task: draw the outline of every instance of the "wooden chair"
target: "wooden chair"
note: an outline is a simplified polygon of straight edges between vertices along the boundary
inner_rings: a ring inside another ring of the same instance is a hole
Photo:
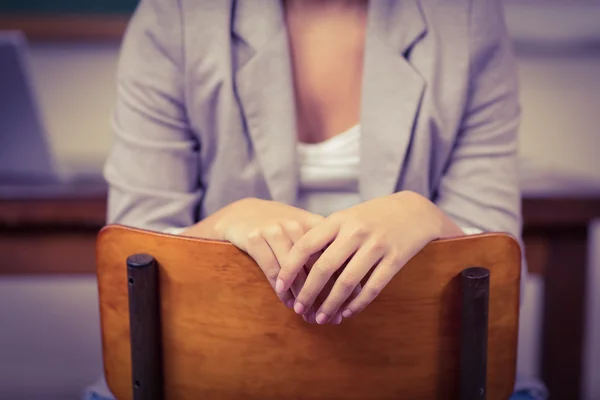
[[[109,386],[118,399],[444,399],[507,399],[513,390],[518,326],[520,265],[520,248],[512,237],[502,234],[488,234],[432,242],[413,258],[365,311],[339,325],[309,325],[279,301],[260,270],[249,256],[228,243],[165,235],[117,226],[108,226],[98,235],[97,264],[105,374]]]

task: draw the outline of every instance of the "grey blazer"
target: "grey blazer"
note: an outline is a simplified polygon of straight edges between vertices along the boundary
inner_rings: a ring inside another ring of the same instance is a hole
[[[115,138],[104,172],[110,186],[108,221],[155,230],[188,226],[234,201],[249,196],[295,204],[298,180],[294,97],[287,38],[280,0],[142,0],[126,32],[118,70],[118,99],[112,122]],[[520,113],[515,66],[499,0],[374,0],[370,1],[362,88],[360,193],[363,201],[402,190],[412,190],[427,196],[460,225],[488,231],[504,231],[520,237],[521,221],[517,169],[517,131]]]

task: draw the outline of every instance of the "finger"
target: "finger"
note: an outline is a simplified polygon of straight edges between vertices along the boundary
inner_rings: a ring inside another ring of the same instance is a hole
[[[347,302],[351,295],[360,284],[364,278],[379,262],[385,254],[385,247],[374,241],[370,241],[358,249],[341,273],[334,286],[321,307],[317,314],[317,321],[327,321],[336,314],[342,305]]]
[[[348,318],[360,312],[366,307],[380,294],[383,289],[399,271],[403,266],[405,264],[393,260],[384,258],[376,267],[358,296],[347,305],[344,308],[342,314],[344,318]]]
[[[320,302],[321,301],[317,300],[314,306],[306,310],[302,315],[306,322],[310,323],[311,324],[316,324],[316,312],[317,308],[314,307],[320,307]]]
[[[301,292],[296,297],[296,301],[294,308],[296,312],[305,308],[310,308],[317,297],[336,271],[340,269],[360,246],[360,240],[354,236],[347,237],[338,236],[338,238],[326,249],[310,271]],[[323,293],[327,296],[330,292]]]
[[[310,308],[303,314],[302,315],[303,319],[308,323],[311,324],[315,324],[317,323],[315,318],[316,316],[316,310],[312,308]]]
[[[276,257],[278,262],[288,255],[295,242],[301,238],[305,231],[302,225],[298,221],[292,220],[287,220],[278,225],[265,229],[263,234]],[[306,279],[307,275],[306,271],[303,268],[299,273],[290,288],[292,295],[292,297],[295,301],[295,296],[299,293]],[[293,301],[290,307],[289,301],[286,306],[293,308]]]
[[[277,260],[277,265],[279,269],[282,261],[289,253],[293,245],[293,243],[286,229],[282,225],[274,224],[263,229],[262,234],[263,237],[271,249]],[[291,224],[286,228],[288,228],[293,231]]]
[[[310,270],[322,253],[323,252],[318,252],[310,257],[307,262],[301,270],[292,284],[291,289],[294,296],[297,296],[300,292],[306,280],[308,274]]]
[[[306,263],[310,256],[324,249],[330,243],[334,240],[338,232],[338,224],[333,222],[329,223],[325,221],[307,232],[296,242],[283,263],[278,278],[278,286],[282,291],[287,290],[300,270]]]
[[[279,263],[288,256],[289,253],[294,244],[302,237],[307,230],[301,222],[296,220],[288,220],[281,222],[282,232],[287,239],[284,244],[280,238],[274,237],[274,241],[277,240],[275,244],[277,248],[275,252]],[[299,292],[306,278],[306,274],[305,271],[300,271],[294,282],[290,287],[290,289],[297,289],[291,291],[295,295]],[[277,282],[276,284],[276,291],[277,289]],[[278,233],[277,231],[272,233]]]
[[[306,264],[297,277],[292,286],[292,292],[296,297],[302,288],[307,276],[315,262],[316,262],[322,253],[323,252],[318,252],[310,257]],[[316,323],[316,310],[313,306],[310,309],[306,310],[301,314],[303,318],[307,323],[314,324]],[[318,306],[320,306],[320,301]]]
[[[332,319],[332,322],[330,323],[338,325],[339,324],[342,322],[342,317],[341,313],[338,312]]]
[[[307,212],[305,217],[299,220],[298,222],[302,225],[303,229],[303,233],[308,231],[325,220],[325,217],[324,217],[320,215]]]
[[[277,260],[279,270],[281,261],[281,260],[289,254],[289,252],[293,246],[293,238],[298,238],[303,234],[304,230],[301,224],[292,220],[290,221],[286,221],[280,225],[279,224],[275,224],[264,229],[262,234]],[[295,293],[291,288],[283,293],[289,292],[289,294],[285,296],[285,303],[288,308],[293,308],[295,301],[295,295],[300,292],[297,288]],[[299,284],[301,285],[306,278],[306,273],[302,274],[299,274],[300,280]],[[277,290],[276,286],[273,287]]]
[[[337,271],[330,280],[326,286],[319,295],[313,306],[303,316],[306,322],[312,323],[316,323],[316,314],[315,310],[319,308],[326,297],[332,288],[335,281],[339,275]],[[320,256],[321,252],[311,256],[305,267],[306,274],[308,273],[316,261]],[[358,285],[353,292],[349,299],[349,301],[355,298],[359,294],[361,289],[361,285]],[[321,298],[323,294],[325,297]],[[339,314],[341,317],[341,310]],[[297,292],[295,294],[297,297]]]
[[[315,309],[320,306],[320,301],[318,298],[314,306],[304,314],[302,316],[305,321],[312,324],[319,323],[316,319],[316,314]],[[333,318],[331,318],[329,322],[333,324],[340,324],[343,319],[342,314],[340,309]],[[350,300],[356,297],[360,292],[361,286],[359,285],[350,297]]]
[[[291,221],[286,221],[282,223],[283,227],[289,238],[291,243],[290,250],[288,250],[287,255],[293,246],[304,234],[309,228],[305,227],[302,223],[298,221],[293,220]],[[290,289],[295,297],[300,291],[306,279],[307,275],[307,271],[303,268],[301,269],[296,278],[290,287]]]
[[[322,290],[318,294],[312,306],[310,307],[312,320],[313,319],[316,323],[323,324],[316,320],[317,314],[317,310],[319,310],[323,302],[327,297],[329,293],[333,287],[337,278],[340,275],[336,272],[326,283]]]
[[[258,235],[256,235],[249,239],[249,244],[247,250],[248,254],[252,257],[259,266],[265,275],[267,279],[275,291],[278,297],[287,307],[292,308],[294,304],[294,297],[291,291],[287,290],[282,292],[276,292],[275,287],[276,281],[280,268],[278,261],[273,251],[265,239]]]
[[[344,307],[343,307],[337,311],[334,315],[334,317],[329,318],[326,322],[337,324],[341,323],[342,319],[342,310],[346,308]],[[362,286],[360,284],[355,287],[355,288],[352,293],[349,297],[346,303],[347,304],[355,298],[357,297],[361,290]],[[319,315],[320,311],[318,312],[316,313],[315,320],[318,324],[317,316]],[[320,319],[322,320],[322,316]],[[320,306],[319,309],[320,310]]]

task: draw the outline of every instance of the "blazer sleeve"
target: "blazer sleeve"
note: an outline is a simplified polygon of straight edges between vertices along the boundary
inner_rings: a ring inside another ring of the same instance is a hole
[[[112,117],[112,126],[114,141],[104,169],[104,175],[109,185],[108,206],[108,223],[117,223],[152,230],[167,231],[192,225],[195,221],[199,203],[202,195],[200,180],[199,150],[200,144],[188,125],[184,99],[184,58],[182,24],[178,0],[142,0],[135,12],[125,34],[117,70],[117,101]]]
[[[506,232],[520,240],[522,221],[517,159],[517,135],[520,119],[516,66],[504,19],[501,0],[472,0],[470,14],[470,85],[466,107],[457,140],[446,169],[441,179],[435,203],[460,226],[487,232]]]

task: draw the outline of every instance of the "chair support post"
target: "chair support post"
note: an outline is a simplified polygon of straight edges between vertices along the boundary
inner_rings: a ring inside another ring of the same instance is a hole
[[[460,357],[460,400],[485,400],[486,393],[488,325],[490,274],[488,269],[477,267],[464,269],[461,274],[462,303]]]
[[[163,398],[162,355],[161,339],[160,308],[158,285],[158,265],[152,256],[145,254],[136,254],[129,257],[127,262],[131,352],[133,400],[159,400]]]

